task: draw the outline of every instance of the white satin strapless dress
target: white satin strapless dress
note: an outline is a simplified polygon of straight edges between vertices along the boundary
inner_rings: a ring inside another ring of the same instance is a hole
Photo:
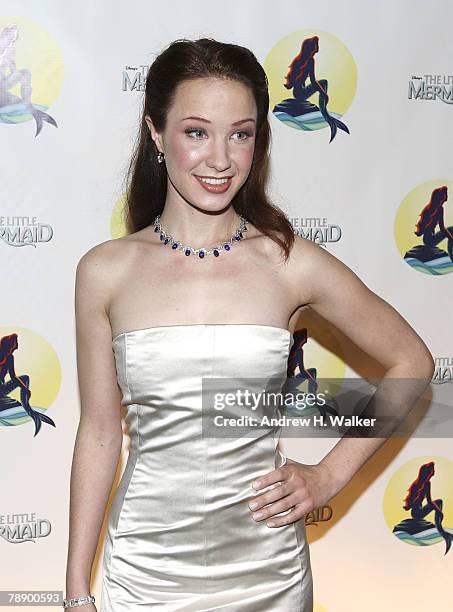
[[[154,609],[164,612],[313,612],[313,588],[309,549],[303,519],[282,527],[269,528],[264,521],[254,521],[248,503],[259,493],[251,487],[251,481],[285,463],[286,457],[278,450],[278,436],[263,429],[256,436],[212,437],[202,436],[202,377],[228,378],[234,391],[244,378],[257,379],[257,391],[262,391],[264,378],[275,391],[280,391],[286,379],[287,362],[293,339],[289,330],[273,326],[249,324],[197,324],[153,327],[123,333],[113,338],[113,348],[131,442],[127,464],[111,505],[104,549],[101,612],[143,612]]]

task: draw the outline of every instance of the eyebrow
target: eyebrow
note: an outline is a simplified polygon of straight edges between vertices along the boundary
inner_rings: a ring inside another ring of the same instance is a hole
[[[211,123],[210,121],[204,118],[199,117],[195,116],[191,116],[181,119],[181,121],[188,120],[188,119],[201,121],[207,123]],[[246,122],[251,121],[256,122],[254,118],[247,118],[235,122],[230,125],[236,126]]]

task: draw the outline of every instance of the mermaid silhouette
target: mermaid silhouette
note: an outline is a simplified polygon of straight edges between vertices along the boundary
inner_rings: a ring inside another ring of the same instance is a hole
[[[293,99],[286,99],[275,106],[272,112],[283,112],[295,117],[319,111],[330,127],[331,133],[330,144],[337,132],[337,128],[343,130],[349,134],[349,130],[343,122],[329,114],[327,107],[329,97],[327,93],[328,87],[328,81],[324,79],[317,80],[315,74],[315,63],[314,56],[319,50],[319,36],[315,36],[305,39],[302,43],[300,53],[291,61],[290,69],[285,78],[284,88],[293,89]],[[319,107],[307,101],[315,92],[319,92]],[[306,87],[305,82],[308,76],[311,83]]]
[[[18,37],[18,29],[16,25],[11,25],[3,28],[0,33],[0,115],[5,107],[13,105],[23,105],[28,112],[31,113],[36,123],[36,130],[35,137],[39,134],[45,121],[57,127],[57,124],[51,116],[45,112],[36,108],[31,101],[32,90],[31,79],[32,75],[29,69],[17,69],[16,66],[14,44]],[[21,83],[21,99],[8,91],[18,83]],[[2,117],[2,121],[12,123],[7,118]],[[10,71],[8,75],[5,74],[8,69]]]
[[[435,512],[435,524],[438,531],[444,539],[446,543],[446,548],[445,555],[449,551],[453,536],[443,528],[442,523],[444,515],[442,511],[443,505],[443,499],[432,500],[430,479],[434,474],[434,462],[432,461],[422,465],[419,469],[419,473],[417,479],[413,482],[408,490],[408,494],[405,499],[403,509],[406,510],[411,510],[411,515],[416,521],[420,521],[428,514],[433,511]],[[423,501],[426,497],[427,504],[423,506]]]
[[[316,368],[305,368],[304,361],[303,346],[306,344],[308,336],[307,328],[303,328],[294,332],[294,342],[288,359],[287,376],[288,379],[295,379],[299,386],[300,381],[308,380],[308,393],[316,394],[318,387],[317,376],[317,372]],[[328,411],[331,414],[338,415],[338,411],[327,403],[318,405],[316,402],[316,406],[323,417],[325,417]],[[335,398],[328,398],[332,403],[336,405]],[[299,373],[295,374],[296,367],[299,367]]]
[[[30,379],[28,375],[17,376],[15,372],[13,351],[18,348],[18,337],[16,333],[4,336],[0,340],[0,412],[15,406],[22,405],[27,414],[33,419],[35,426],[35,437],[40,430],[42,422],[47,423],[55,427],[54,421],[46,415],[38,412],[30,406],[29,401],[31,395],[30,384]],[[20,403],[8,396],[16,387],[20,387]],[[6,373],[10,375],[10,380],[5,382]]]
[[[404,254],[404,258],[408,264],[426,273],[433,275],[444,274],[453,271],[453,226],[445,227],[443,204],[448,200],[448,187],[444,185],[434,189],[428,202],[419,214],[419,219],[415,226],[414,235],[423,237],[423,243],[413,246]],[[443,240],[447,240],[447,250],[437,247]],[[439,228],[436,232],[437,225]]]
[[[423,237],[424,244],[431,247],[436,246],[445,239],[447,239],[447,248],[449,256],[453,261],[453,226],[446,228],[444,220],[444,211],[443,204],[448,200],[448,190],[447,186],[442,186],[433,190],[430,200],[419,215],[419,219],[416,225],[415,235]],[[435,232],[437,224],[439,227],[439,231]]]

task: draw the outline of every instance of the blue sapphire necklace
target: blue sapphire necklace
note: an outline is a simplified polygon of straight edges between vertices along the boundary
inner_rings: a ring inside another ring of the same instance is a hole
[[[173,251],[178,251],[183,252],[185,256],[195,255],[202,259],[204,257],[212,254],[216,257],[218,257],[221,251],[230,251],[231,247],[235,241],[239,241],[244,237],[243,233],[247,231],[247,221],[244,217],[240,216],[240,223],[239,227],[230,239],[223,241],[210,249],[202,247],[195,249],[178,241],[174,240],[172,236],[166,232],[160,223],[160,215],[157,215],[153,222],[155,232],[160,232],[160,239],[163,245],[170,245]]]

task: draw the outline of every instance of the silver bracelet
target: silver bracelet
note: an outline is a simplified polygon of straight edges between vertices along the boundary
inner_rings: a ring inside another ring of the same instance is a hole
[[[69,608],[82,606],[86,604],[93,603],[95,602],[95,597],[91,595],[84,595],[86,596],[81,596],[67,600],[65,598],[63,601],[63,608]]]

